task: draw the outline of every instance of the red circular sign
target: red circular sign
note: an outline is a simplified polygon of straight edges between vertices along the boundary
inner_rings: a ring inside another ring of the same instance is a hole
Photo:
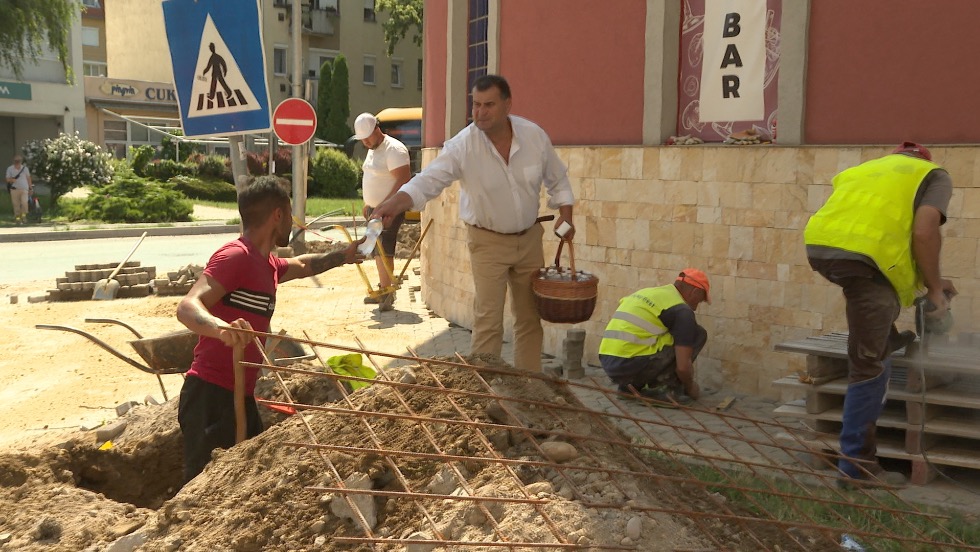
[[[276,108],[273,115],[273,128],[277,136],[284,142],[291,145],[300,145],[305,143],[313,137],[317,126],[317,120],[315,110],[307,101],[299,98],[289,98],[280,103]]]

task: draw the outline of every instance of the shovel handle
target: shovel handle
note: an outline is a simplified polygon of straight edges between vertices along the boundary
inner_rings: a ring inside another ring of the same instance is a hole
[[[244,346],[237,346],[233,348],[234,393],[235,429],[236,429],[235,442],[237,444],[242,442],[246,439],[247,433],[247,427],[245,401],[245,386],[244,367],[242,363],[244,359]]]
[[[112,280],[128,261],[135,252],[147,235],[145,230],[138,241],[129,252],[122,262],[111,272],[106,281]]]

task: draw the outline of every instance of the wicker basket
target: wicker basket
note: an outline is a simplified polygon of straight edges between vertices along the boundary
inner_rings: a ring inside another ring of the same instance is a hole
[[[598,280],[594,275],[586,279],[579,279],[575,267],[573,244],[568,242],[572,280],[550,280],[545,278],[546,268],[532,278],[532,288],[537,309],[542,320],[555,323],[579,323],[589,320],[593,313],[596,304]],[[566,242],[562,240],[559,245],[553,267],[560,270],[560,258],[563,246]]]

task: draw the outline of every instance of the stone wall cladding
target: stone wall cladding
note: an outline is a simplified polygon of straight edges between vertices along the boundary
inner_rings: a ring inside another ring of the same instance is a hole
[[[841,292],[809,269],[801,235],[809,216],[828,198],[831,178],[843,169],[890,152],[891,146],[855,147],[701,146],[621,147],[560,147],[557,152],[567,165],[577,200],[575,211],[577,266],[600,277],[598,302],[591,321],[577,326],[586,329],[585,360],[595,365],[601,333],[621,297],[636,289],[670,282],[686,265],[702,268],[711,278],[713,304],[700,306],[697,317],[709,332],[709,343],[697,361],[698,379],[716,388],[721,379],[737,391],[779,398],[771,381],[806,367],[804,356],[773,352],[775,343],[828,332],[846,330]],[[980,146],[930,146],[935,161],[949,170],[955,186],[944,231],[943,276],[953,279],[961,294],[952,302],[957,332],[980,331],[980,268],[976,265],[980,240]],[[435,219],[422,253],[423,298],[434,312],[465,327],[471,327],[473,288],[463,225],[458,218],[458,184],[427,205],[424,217]],[[559,356],[567,325],[545,324],[545,352]],[[557,245],[557,237],[545,232],[545,263],[551,264]],[[909,308],[899,321],[900,329],[914,328]],[[424,160],[431,160],[438,151],[426,150]]]

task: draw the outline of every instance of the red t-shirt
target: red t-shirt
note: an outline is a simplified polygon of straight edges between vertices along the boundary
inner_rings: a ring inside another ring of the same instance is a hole
[[[244,236],[224,245],[212,255],[203,273],[216,280],[228,293],[210,309],[211,314],[229,323],[239,318],[247,320],[255,331],[268,332],[275,307],[277,284],[287,269],[287,261],[270,254],[266,257],[262,256]],[[233,350],[218,339],[201,336],[194,352],[194,359],[188,374],[230,390],[234,390]],[[258,372],[258,368],[245,367],[246,395],[253,396]],[[245,360],[249,362],[262,363],[262,356],[253,342],[245,349]]]

